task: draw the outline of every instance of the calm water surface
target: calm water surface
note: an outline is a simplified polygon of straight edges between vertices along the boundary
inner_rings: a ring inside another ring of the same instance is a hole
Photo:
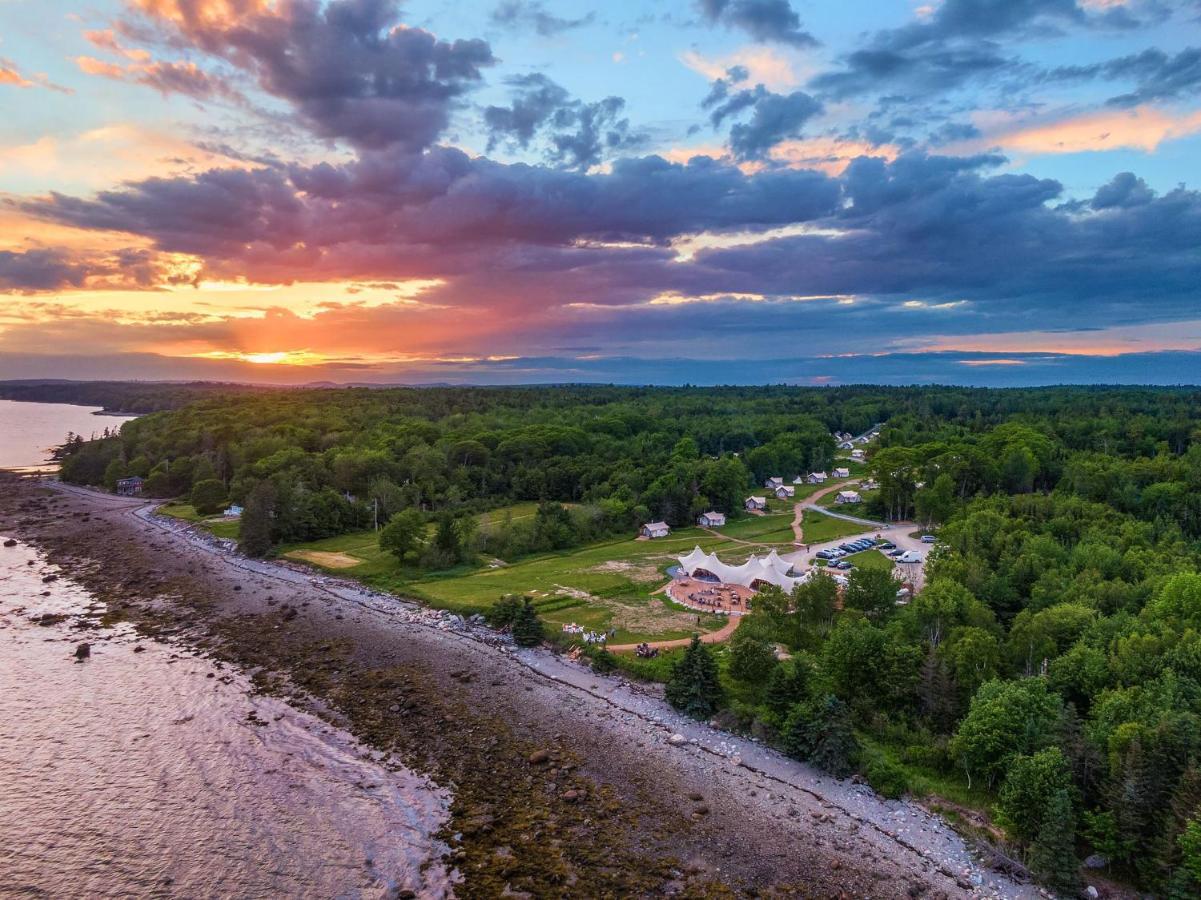
[[[101,434],[106,427],[116,429],[131,416],[95,415],[99,408],[65,404],[37,403],[0,400],[0,468],[29,468],[45,466],[52,448],[63,443],[67,432],[81,434],[86,438]]]
[[[348,736],[278,700],[249,694],[245,676],[186,650],[138,638],[130,627],[81,630],[79,614],[104,607],[66,578],[44,584],[42,576],[53,571],[33,548],[20,544],[0,551],[0,896],[313,897],[381,897],[408,889],[425,898],[449,895],[452,889],[442,864],[427,865],[444,850],[432,836],[446,819],[449,797],[425,778],[370,753]],[[82,640],[92,643],[91,659],[76,663],[73,651]],[[60,623],[36,624],[45,614],[66,616]]]

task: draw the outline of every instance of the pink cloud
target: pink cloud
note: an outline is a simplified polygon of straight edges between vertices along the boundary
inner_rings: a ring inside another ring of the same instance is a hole
[[[1153,154],[1163,142],[1178,139],[1201,131],[1201,110],[1179,116],[1151,106],[1139,106],[1131,109],[1101,111],[1041,120],[1023,119],[1004,112],[985,113],[974,117],[984,136],[946,148],[951,152],[971,152],[996,147],[1012,152],[1039,154],[1055,154],[1133,149]]]

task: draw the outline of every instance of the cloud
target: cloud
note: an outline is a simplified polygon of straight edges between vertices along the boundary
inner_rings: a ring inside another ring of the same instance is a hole
[[[205,71],[191,62],[161,62],[116,64],[81,55],[75,60],[81,71],[87,74],[138,84],[152,88],[164,95],[178,93],[200,100],[206,100],[218,97],[231,100],[242,100],[241,94],[224,79]]]
[[[1050,119],[1032,120],[1018,118],[1005,112],[979,116],[977,122],[982,133],[979,138],[951,145],[947,149],[953,152],[964,152],[995,147],[1014,152],[1044,154],[1094,152],[1131,149],[1152,153],[1164,142],[1178,139],[1201,131],[1201,111],[1181,116],[1151,107],[1139,107],[1131,109],[1096,111]]]
[[[75,288],[134,290],[145,290],[176,279],[176,275],[158,260],[156,254],[146,249],[128,248],[98,256],[53,248],[18,251],[0,250],[0,292],[29,293]]]
[[[549,37],[592,24],[596,18],[595,12],[590,12],[583,16],[573,19],[557,16],[547,11],[544,5],[536,0],[505,0],[493,9],[489,19],[495,24],[510,29],[531,29],[540,36]]]
[[[37,75],[32,78],[25,77],[16,63],[6,58],[0,57],[0,87],[8,86],[26,89],[28,88],[43,87],[61,93],[67,94],[74,93],[71,89],[52,83],[43,75]]]
[[[1156,101],[1187,97],[1201,93],[1201,48],[1189,47],[1171,56],[1157,48],[1150,48],[1141,52],[1090,65],[1064,66],[1049,71],[1042,77],[1048,81],[1071,81],[1097,79],[1134,81],[1134,90],[1111,98],[1108,103],[1115,106],[1134,106]]]
[[[316,0],[293,0],[278,4],[265,0],[137,0],[145,20],[124,27],[127,34],[156,39],[167,46],[188,45],[219,58],[254,77],[263,91],[292,103],[303,120],[319,137],[345,139],[358,148],[373,149],[396,146],[412,150],[427,147],[445,131],[451,110],[466,91],[481,79],[481,70],[495,62],[488,44],[481,40],[442,41],[426,31],[400,24],[397,0],[335,0],[324,5]]]
[[[1144,180],[1129,172],[1124,172],[1117,175],[1108,183],[1097,190],[1090,204],[1095,211],[1113,208],[1126,208],[1150,203],[1154,198],[1154,193]]]
[[[946,0],[909,25],[875,32],[864,46],[844,56],[841,68],[820,74],[811,81],[812,87],[834,97],[847,97],[873,91],[941,93],[956,89],[970,81],[992,76],[1017,64],[1007,49],[1016,37],[1043,37],[1056,34],[1066,27],[1120,26],[1129,23],[1128,13],[1120,7],[1101,10],[1087,9],[1075,0]]]
[[[526,149],[540,132],[546,135],[546,155],[549,162],[569,168],[585,170],[600,163],[609,155],[641,146],[646,140],[644,136],[631,131],[628,119],[621,116],[625,104],[623,99],[613,96],[589,104],[572,98],[566,90],[541,73],[510,78],[508,82],[516,91],[511,107],[489,106],[484,109],[484,121],[489,133],[488,151],[503,143]]]
[[[20,72],[15,63],[8,59],[0,58],[0,85],[7,85],[22,88],[29,88],[35,86],[35,82],[26,79]]]
[[[810,33],[802,29],[800,19],[787,0],[697,0],[703,18],[709,22],[744,31],[756,41],[784,43],[799,47],[817,46],[818,42]]]
[[[785,95],[768,92],[760,85],[753,89],[729,94],[723,89],[719,91],[722,99],[716,102],[712,93],[707,102],[713,106],[711,121],[718,126],[727,118],[738,116],[749,110],[749,121],[738,122],[731,127],[729,140],[732,153],[737,160],[763,159],[776,144],[786,139],[798,139],[806,123],[823,111],[822,104],[808,94],[800,91]]]
[[[742,80],[755,84],[762,84],[770,90],[784,90],[798,85],[800,81],[795,60],[774,48],[768,47],[745,47],[731,54],[717,58],[706,57],[694,51],[688,51],[680,55],[680,61],[712,82],[726,77],[731,70],[738,69],[746,72]]]

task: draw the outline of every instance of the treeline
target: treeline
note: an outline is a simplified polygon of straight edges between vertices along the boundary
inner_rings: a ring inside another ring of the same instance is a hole
[[[0,399],[31,402],[60,403],[99,407],[110,413],[142,414],[179,408],[202,397],[233,397],[272,389],[244,385],[201,382],[180,383],[168,382],[86,382],[47,380],[29,380],[25,381],[0,381]]]
[[[1058,488],[1048,493],[995,494],[960,501],[939,533],[941,543],[931,555],[926,586],[907,603],[896,604],[898,584],[880,570],[858,569],[841,597],[831,579],[818,577],[786,596],[777,591],[761,591],[725,657],[726,685],[696,714],[710,716],[723,706],[735,723],[840,776],[859,770],[884,794],[900,795],[914,778],[934,776],[983,792],[1017,855],[1044,880],[1066,893],[1079,888],[1078,858],[1091,853],[1103,856],[1110,871],[1171,898],[1201,896],[1201,575],[1197,575],[1198,543],[1167,517],[1148,521]],[[786,646],[792,659],[777,662],[776,646]],[[677,689],[677,695],[695,699],[699,692]],[[694,659],[686,672],[705,671]]]
[[[601,388],[432,389],[257,391],[243,396],[208,396],[178,410],[149,415],[126,424],[117,437],[70,447],[61,472],[65,480],[112,487],[122,477],[142,476],[147,496],[192,498],[206,510],[228,501],[245,505],[258,484],[272,482],[271,543],[323,538],[377,519],[383,524],[404,510],[417,510],[432,521],[445,513],[458,517],[520,501],[555,502],[573,507],[558,521],[490,529],[480,550],[497,556],[565,546],[657,519],[684,526],[708,508],[737,514],[750,487],[769,474],[796,473],[830,466],[835,450],[831,428],[866,427],[878,419],[883,402],[880,397],[849,392],[845,423],[825,392],[739,389],[720,391]]]

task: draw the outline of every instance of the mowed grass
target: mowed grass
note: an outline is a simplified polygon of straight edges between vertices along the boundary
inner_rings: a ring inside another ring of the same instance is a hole
[[[485,609],[506,593],[532,595],[540,614],[553,630],[571,622],[593,630],[618,629],[612,643],[675,639],[719,629],[726,621],[722,616],[700,615],[674,603],[658,590],[667,582],[667,569],[676,564],[676,558],[697,546],[733,557],[740,552],[744,559],[749,550],[694,528],[677,531],[669,538],[647,541],[627,539],[596,543],[579,549],[529,558],[507,566],[431,575],[408,582],[404,590],[436,606],[464,611]]]
[[[207,517],[200,515],[190,503],[166,503],[158,508],[158,513],[200,525],[217,537],[235,539],[239,536],[239,520],[220,517]]]
[[[885,571],[891,571],[894,567],[893,560],[877,549],[870,549],[859,553],[848,555],[845,559],[857,567],[865,569],[879,569]]]
[[[536,555],[500,567],[464,566],[438,573],[421,572],[401,565],[391,554],[379,550],[376,532],[361,532],[280,548],[285,556],[298,550],[348,555],[362,560],[357,566],[333,569],[308,559],[291,558],[402,595],[414,597],[430,605],[466,614],[485,611],[504,594],[531,595],[549,629],[558,631],[564,623],[574,623],[596,631],[617,628],[613,643],[676,639],[721,628],[727,621],[721,616],[701,615],[685,608],[656,593],[668,580],[667,570],[695,546],[721,554],[723,559],[741,563],[753,552],[767,552],[769,545],[748,546],[713,536],[695,527],[675,531],[670,538],[647,541],[623,538],[604,541],[572,550]]]
[[[793,533],[791,526],[794,516],[792,505],[788,504],[786,509],[778,509],[761,516],[748,515],[742,518],[730,521],[727,525],[713,530],[724,536],[747,541],[792,543]]]
[[[862,524],[839,519],[811,509],[806,509],[803,514],[802,527],[805,544],[815,544],[850,536],[870,533],[871,527]]]

